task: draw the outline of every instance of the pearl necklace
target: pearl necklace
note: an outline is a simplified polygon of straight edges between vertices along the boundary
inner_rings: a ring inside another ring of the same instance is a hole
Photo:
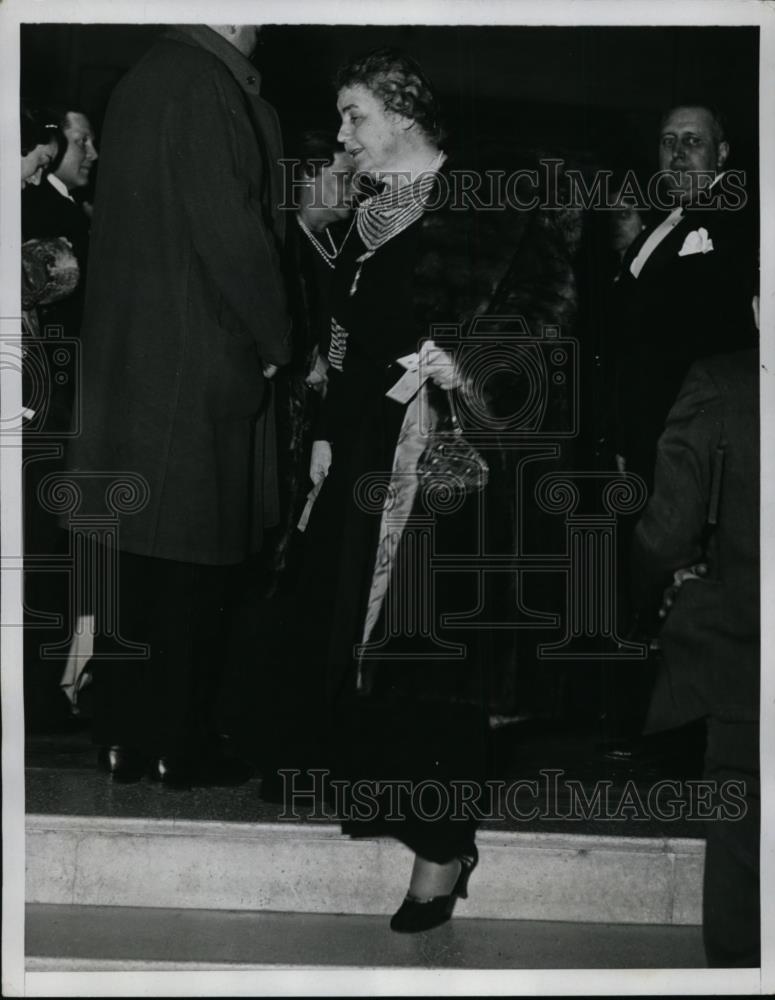
[[[315,249],[329,268],[334,269],[335,265],[334,262],[338,256],[339,250],[336,246],[329,230],[326,230],[331,249],[330,253],[317,238],[303,220],[298,213],[296,219],[299,226],[309,239]]]

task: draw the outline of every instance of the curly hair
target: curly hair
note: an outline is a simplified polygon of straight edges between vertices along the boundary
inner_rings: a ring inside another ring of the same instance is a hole
[[[20,111],[21,155],[27,155],[38,145],[47,145],[55,140],[58,148],[57,157],[67,148],[67,141],[64,137],[59,121],[50,109],[43,109],[21,104]]]
[[[430,140],[439,143],[446,136],[441,123],[438,103],[431,83],[418,64],[399,50],[390,48],[381,48],[349,62],[340,68],[336,74],[334,82],[337,93],[346,87],[363,86],[383,101],[384,108],[414,121]]]

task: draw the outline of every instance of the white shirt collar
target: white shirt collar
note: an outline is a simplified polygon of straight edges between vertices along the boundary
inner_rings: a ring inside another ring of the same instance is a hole
[[[70,194],[68,189],[64,182],[52,173],[47,174],[47,179],[51,186],[63,196],[73,202],[75,201]]]

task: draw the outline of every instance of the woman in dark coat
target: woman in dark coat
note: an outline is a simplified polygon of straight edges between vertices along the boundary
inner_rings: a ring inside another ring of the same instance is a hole
[[[474,574],[446,573],[434,581],[428,559],[414,560],[415,544],[431,543],[435,553],[461,558],[472,552],[479,525],[504,525],[508,518],[491,516],[505,497],[495,474],[485,497],[477,491],[448,505],[418,490],[417,462],[429,439],[426,423],[441,424],[449,413],[449,393],[463,385],[464,368],[430,339],[431,323],[458,324],[486,305],[508,264],[520,232],[519,218],[507,213],[428,211],[442,202],[445,162],[435,100],[421,69],[401,54],[384,49],[346,67],[338,78],[339,137],[360,171],[385,189],[360,202],[355,223],[340,253],[335,276],[329,379],[322,438],[312,448],[311,479],[323,483],[308,525],[307,562],[298,599],[305,626],[293,650],[301,686],[310,688],[334,771],[352,795],[343,802],[344,832],[394,834],[416,852],[409,894],[390,924],[397,931],[423,930],[447,920],[477,860],[472,815],[455,816],[452,802],[438,811],[430,799],[447,794],[455,780],[475,783],[483,776],[486,729],[487,680],[482,670],[491,633],[478,628],[438,631],[439,612],[464,614],[478,607]],[[430,796],[399,800],[397,821],[381,788],[369,809],[361,810],[353,796],[358,780],[425,783]],[[394,388],[406,370],[398,361],[418,350],[425,385],[415,384],[404,397]],[[419,626],[413,617],[432,592],[436,607]]]

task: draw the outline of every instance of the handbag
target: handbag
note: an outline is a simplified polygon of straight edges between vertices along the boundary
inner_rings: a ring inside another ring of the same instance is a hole
[[[457,496],[479,492],[486,486],[489,478],[489,467],[482,455],[463,437],[452,392],[446,392],[450,413],[448,425],[442,428],[434,428],[430,441],[418,459],[416,471],[421,489],[428,491],[442,489]]]

